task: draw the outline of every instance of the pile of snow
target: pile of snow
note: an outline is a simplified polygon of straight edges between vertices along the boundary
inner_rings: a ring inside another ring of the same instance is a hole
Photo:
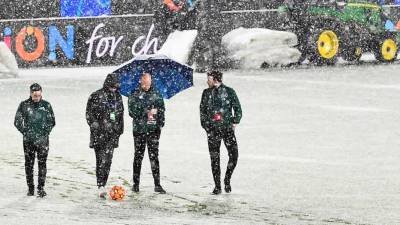
[[[14,55],[13,54],[8,47],[4,42],[0,42],[0,78],[10,78],[17,77],[18,73],[18,65]]]
[[[186,30],[184,31],[175,31],[169,35],[167,39],[161,48],[157,53],[157,54],[161,55],[165,55],[174,60],[183,64],[186,64],[188,60],[190,52],[194,42],[197,35],[197,30]]]
[[[278,31],[260,28],[255,28],[247,29],[241,27],[230,32],[222,37],[222,43],[228,51],[228,57],[240,61],[240,66],[243,68],[254,69],[259,68],[262,64],[266,63],[271,66],[279,66],[297,62],[301,54],[294,46],[297,45],[297,37],[294,33],[281,31]]]

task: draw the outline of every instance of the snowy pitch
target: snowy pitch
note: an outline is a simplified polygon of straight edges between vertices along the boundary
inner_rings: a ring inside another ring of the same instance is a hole
[[[86,101],[91,92],[101,87],[106,74],[115,68],[58,69],[21,70],[18,79],[0,80],[1,100],[0,120],[1,124],[0,137],[0,224],[35,224],[39,225],[58,224],[81,225],[116,224],[344,224],[400,224],[400,82],[399,65],[386,65],[344,66],[299,69],[288,71],[275,70],[265,71],[234,71],[225,73],[225,83],[235,88],[243,107],[243,119],[237,130],[239,149],[239,162],[232,179],[232,193],[215,196],[210,195],[213,185],[205,132],[200,128],[199,105],[202,90],[206,87],[206,74],[195,74],[195,86],[166,101],[166,125],[162,132],[160,143],[161,182],[168,195],[154,194],[148,156],[143,161],[141,191],[139,195],[131,193],[133,155],[134,151],[130,120],[126,110],[125,116],[126,127],[120,141],[120,148],[115,150],[108,188],[113,185],[123,185],[128,191],[128,196],[121,202],[98,199],[95,178],[95,158],[93,150],[89,148],[89,129],[85,120]],[[28,86],[35,81],[43,86],[45,98],[53,104],[57,124],[51,135],[48,163],[47,196],[43,199],[27,197],[21,136],[12,124],[18,104],[29,96]],[[223,172],[227,161],[226,150],[223,146],[221,150]]]

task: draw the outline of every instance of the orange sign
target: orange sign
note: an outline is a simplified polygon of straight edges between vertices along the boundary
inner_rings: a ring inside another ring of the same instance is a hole
[[[39,58],[43,54],[45,47],[45,38],[42,31],[38,28],[30,26],[27,27],[22,29],[18,34],[16,38],[16,50],[19,56],[26,61],[34,61]],[[37,44],[37,45],[36,49],[32,52],[27,52],[24,47],[24,41],[26,37],[32,35],[36,38]]]

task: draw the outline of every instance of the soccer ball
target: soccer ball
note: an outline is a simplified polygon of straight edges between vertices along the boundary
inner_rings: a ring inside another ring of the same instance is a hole
[[[125,198],[126,193],[125,189],[121,186],[120,186],[114,185],[116,186],[113,186],[109,193],[110,196],[112,200],[116,200],[118,201],[123,200],[124,196]]]

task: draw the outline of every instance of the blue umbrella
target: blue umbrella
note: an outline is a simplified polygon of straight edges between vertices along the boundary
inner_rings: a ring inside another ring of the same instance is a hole
[[[188,66],[179,63],[165,56],[158,55],[156,56],[139,56],[128,62],[123,65],[114,72],[120,76],[120,81],[121,85],[120,90],[121,94],[125,96],[130,96],[133,91],[138,87],[140,78],[143,72],[148,72],[152,75],[153,85],[160,93],[164,98],[168,99],[180,92],[192,86],[193,86],[193,69]]]

